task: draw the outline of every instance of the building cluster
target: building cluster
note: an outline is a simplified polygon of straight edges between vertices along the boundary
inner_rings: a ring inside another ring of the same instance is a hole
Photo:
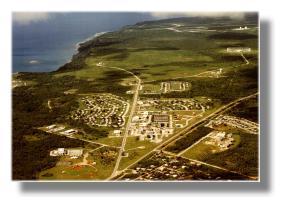
[[[205,141],[205,144],[212,145],[218,147],[219,147],[219,151],[224,151],[228,149],[229,149],[230,146],[233,145],[234,139],[232,135],[232,133],[227,133],[223,131],[212,131],[214,132],[210,132],[206,137],[208,137],[207,141]]]
[[[181,92],[190,89],[191,85],[189,82],[179,81],[170,81],[168,82],[161,82],[160,84],[160,88],[156,85],[155,85],[152,87],[146,87],[146,85],[143,85],[142,88],[142,93],[145,94],[159,94],[164,93],[177,92]],[[129,90],[128,93],[131,93]]]
[[[72,113],[70,117],[74,120],[80,120],[91,126],[105,126],[122,127],[125,123],[125,116],[128,111],[129,107],[129,103],[125,101],[121,98],[110,94],[99,94],[97,95],[91,95],[84,97],[79,100],[81,107],[77,110]]]
[[[176,91],[178,92],[188,90],[190,89],[190,84],[189,82],[175,81],[172,81],[168,82],[161,82],[161,89],[162,93],[174,92]]]
[[[172,124],[172,116],[165,113],[164,114],[160,113],[144,111],[139,111],[132,119],[131,125],[129,129],[128,134],[130,136],[137,136],[140,141],[147,140],[151,141],[156,143],[161,142],[164,137],[167,137],[172,134],[174,130]]]
[[[44,127],[44,130],[49,133],[57,133],[61,135],[68,136],[66,137],[74,138],[74,135],[78,133],[78,130],[76,129],[66,129],[66,127],[62,125],[61,125],[54,124],[50,125],[46,127]]]
[[[221,115],[219,116],[213,120],[212,120],[205,126],[212,128],[214,128],[225,125],[230,127],[240,129],[248,133],[254,134],[258,134],[259,129],[259,125],[256,123],[243,118],[236,117],[232,116],[225,115]]]
[[[209,77],[213,77],[217,78],[221,77],[223,73],[223,69],[222,68],[218,68],[220,69],[208,72],[211,73],[207,76]]]
[[[177,98],[175,99],[149,99],[143,100],[138,103],[140,108],[140,110],[153,110],[172,111],[177,111],[181,110],[183,111],[196,110],[200,110],[204,111],[211,108],[212,103],[211,99],[209,99],[205,102],[201,102],[197,100],[193,99],[181,99]]]
[[[143,99],[145,100],[140,100],[136,103],[138,104],[136,114],[132,117],[131,124],[128,134],[130,136],[136,136],[140,140],[147,140],[158,143],[162,141],[164,137],[168,137],[170,135],[174,133],[175,128],[182,128],[188,125],[188,122],[194,117],[199,116],[206,110],[210,108],[212,101],[211,99],[207,99],[200,101],[193,99]],[[117,132],[117,136],[120,136],[120,132]]]
[[[83,152],[83,149],[79,148],[69,148],[67,149],[63,148],[60,148],[50,151],[50,156],[54,157],[61,156],[68,156],[74,159],[76,159],[81,156],[82,156]]]
[[[239,26],[241,27],[235,28],[232,30],[236,30],[243,31],[241,30],[246,30],[250,29],[246,26],[243,27]]]

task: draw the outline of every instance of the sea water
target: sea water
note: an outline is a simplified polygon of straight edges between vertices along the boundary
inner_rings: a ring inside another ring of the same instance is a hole
[[[73,54],[77,53],[77,47],[79,42],[82,42],[98,33],[106,31],[113,31],[119,29],[123,26],[133,24],[141,21],[152,20],[153,18],[149,13],[111,13],[106,12],[102,13],[49,13],[48,18],[40,21],[33,21],[23,24],[13,21],[12,44],[12,62],[12,72],[45,72],[57,70],[62,65],[70,60]]]

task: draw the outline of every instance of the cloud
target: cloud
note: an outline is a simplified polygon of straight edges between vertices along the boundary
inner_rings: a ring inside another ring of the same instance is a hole
[[[161,19],[166,18],[185,17],[229,17],[235,19],[242,19],[245,17],[245,13],[239,12],[152,12],[151,14],[154,18]]]
[[[34,22],[45,21],[50,18],[50,14],[46,12],[17,12],[13,13],[13,22],[24,25],[26,25]]]

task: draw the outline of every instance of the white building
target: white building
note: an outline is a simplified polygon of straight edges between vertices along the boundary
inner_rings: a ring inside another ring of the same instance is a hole
[[[83,153],[83,149],[67,149],[67,155],[73,157],[80,157]]]
[[[57,148],[59,149],[50,151],[50,156],[63,156],[65,152],[64,148]]]
[[[114,130],[113,132],[115,136],[118,136],[116,137],[120,136],[121,132],[121,130]]]
[[[242,27],[241,26],[238,28],[232,29],[235,30],[242,30],[240,31],[244,30],[246,30],[250,29],[246,26]]]
[[[251,48],[245,47],[228,47],[227,50],[227,52],[235,53],[246,52],[251,52]]]

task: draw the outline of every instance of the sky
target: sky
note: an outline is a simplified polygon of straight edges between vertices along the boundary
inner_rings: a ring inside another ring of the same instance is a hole
[[[231,12],[182,12],[178,13],[172,12],[149,12],[148,14],[154,18],[155,19],[160,19],[178,17],[190,17],[201,16],[210,17],[227,16],[233,18],[239,18],[239,19],[244,17],[244,13],[236,12],[237,13]],[[13,22],[19,24],[26,25],[35,22],[46,21],[51,18],[54,14],[61,15],[65,15],[66,13],[67,12],[62,13],[42,12],[16,12],[14,13],[13,14]]]

